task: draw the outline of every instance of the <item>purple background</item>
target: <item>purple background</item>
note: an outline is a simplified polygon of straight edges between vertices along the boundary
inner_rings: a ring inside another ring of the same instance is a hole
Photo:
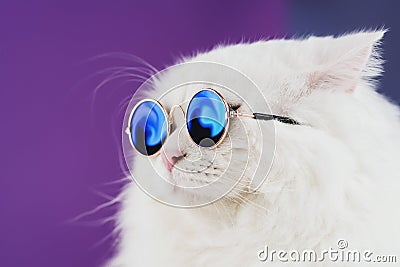
[[[133,93],[139,84],[122,79],[105,86],[94,96],[94,89],[105,77],[96,73],[108,67],[133,64],[128,61],[111,56],[89,61],[92,57],[112,52],[124,52],[137,55],[159,68],[172,63],[177,56],[207,49],[220,42],[236,42],[270,36],[278,37],[312,33],[321,34],[337,33],[364,27],[386,26],[391,28],[384,44],[387,73],[383,80],[381,91],[390,96],[396,101],[400,100],[400,93],[396,88],[395,76],[399,70],[398,54],[395,47],[400,47],[399,19],[396,13],[396,1],[364,1],[358,2],[336,1],[326,4],[319,1],[257,1],[236,3],[229,1],[202,1],[193,4],[188,1],[163,1],[148,3],[133,1],[63,1],[35,1],[36,3],[12,1],[2,1],[0,5],[0,104],[1,123],[0,234],[0,266],[98,266],[113,253],[112,223],[99,224],[99,220],[113,215],[118,206],[114,205],[73,223],[68,221],[81,213],[90,210],[116,195],[123,184],[106,184],[123,178],[119,160],[121,122],[123,115],[122,102]]]

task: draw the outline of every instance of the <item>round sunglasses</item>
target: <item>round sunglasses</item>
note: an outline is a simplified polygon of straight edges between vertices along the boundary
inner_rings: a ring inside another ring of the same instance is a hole
[[[218,146],[223,141],[227,134],[229,127],[229,119],[236,117],[246,117],[259,120],[275,120],[288,124],[299,125],[300,123],[291,118],[282,116],[261,113],[245,114],[238,112],[228,105],[224,97],[217,91],[208,87],[196,93],[191,99],[188,105],[185,115],[186,126],[191,140],[197,145],[201,147],[212,149]],[[134,149],[142,155],[151,157],[159,154],[163,145],[170,133],[173,122],[172,118],[172,114],[175,108],[179,107],[183,110],[180,105],[173,106],[168,114],[165,108],[157,101],[153,99],[143,99],[134,106],[129,117],[128,126],[126,130],[131,144]]]

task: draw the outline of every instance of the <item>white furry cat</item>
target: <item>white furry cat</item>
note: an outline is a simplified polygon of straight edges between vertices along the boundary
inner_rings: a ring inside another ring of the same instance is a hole
[[[336,247],[339,239],[347,240],[349,249],[363,251],[367,249],[377,255],[396,255],[400,248],[400,213],[398,207],[400,199],[400,131],[399,108],[375,91],[373,79],[382,73],[378,45],[385,31],[357,32],[339,37],[312,37],[302,40],[274,40],[217,47],[211,51],[187,58],[183,62],[207,61],[227,65],[247,75],[261,90],[267,99],[273,113],[294,118],[303,125],[291,125],[275,121],[261,122],[251,119],[232,120],[229,133],[233,147],[226,145],[227,139],[219,146],[212,167],[196,173],[181,172],[180,168],[196,168],[206,162],[206,158],[195,161],[179,160],[172,166],[164,163],[163,159],[184,154],[189,159],[198,149],[182,139],[179,150],[176,146],[177,131],[172,132],[164,145],[166,154],[149,159],[138,155],[132,163],[135,176],[145,177],[152,174],[145,166],[150,160],[158,172],[171,178],[176,184],[207,183],[210,179],[219,177],[225,169],[227,153],[241,153],[247,148],[251,159],[260,152],[260,142],[267,142],[275,134],[275,156],[266,180],[255,192],[248,192],[247,187],[258,164],[257,160],[250,160],[247,165],[237,158],[227,175],[234,175],[234,171],[245,171],[241,181],[226,197],[214,203],[200,208],[186,209],[171,207],[156,201],[140,190],[135,183],[129,184],[121,194],[122,207],[118,216],[119,241],[117,254],[106,266],[264,266],[283,263],[276,259],[264,262],[259,259],[260,253],[267,245],[269,250],[314,250],[318,252]],[[193,89],[182,88],[160,100],[168,111],[172,106],[188,100],[193,94]],[[174,81],[174,74],[171,70],[158,81],[154,92],[149,92],[148,98],[158,95]],[[248,112],[246,105],[227,93],[222,93],[230,104],[242,112]],[[194,197],[189,189],[187,192],[169,191],[168,194],[181,194],[184,199]],[[208,69],[202,69],[202,76],[214,76]],[[348,262],[336,262],[335,266],[348,266]],[[333,263],[328,259],[318,265],[328,265]],[[262,126],[263,136],[254,128]],[[246,96],[251,98],[253,93],[244,90]],[[276,133],[271,132],[270,125],[274,125]],[[207,199],[207,195],[194,196]],[[245,126],[245,133],[238,124]],[[305,260],[304,266],[312,264]]]

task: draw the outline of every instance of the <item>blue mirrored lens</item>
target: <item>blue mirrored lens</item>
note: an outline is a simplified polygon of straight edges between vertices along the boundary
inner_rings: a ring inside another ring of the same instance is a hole
[[[227,124],[227,112],[226,107],[221,97],[215,92],[211,90],[202,90],[195,95],[190,102],[188,107],[186,121],[189,134],[195,143],[203,147],[212,147],[221,139],[225,131]]]
[[[131,139],[134,146],[141,154],[145,155],[150,156],[154,154],[159,151],[168,134],[168,127],[166,115],[164,114],[163,110],[159,104],[155,102],[150,100],[146,100],[138,105],[135,110],[132,116],[131,121]]]

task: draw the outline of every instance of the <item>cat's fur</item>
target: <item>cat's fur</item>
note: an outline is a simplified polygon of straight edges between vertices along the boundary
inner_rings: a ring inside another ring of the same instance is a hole
[[[267,245],[271,249],[299,250],[308,249],[322,250],[331,247],[336,248],[337,239],[346,239],[351,249],[369,249],[376,254],[391,255],[400,252],[400,216],[398,207],[400,199],[400,132],[399,109],[376,91],[374,79],[382,73],[379,45],[385,31],[355,32],[341,37],[312,37],[301,40],[274,40],[217,47],[210,51],[183,60],[184,62],[205,61],[221,63],[241,71],[256,83],[268,100],[273,113],[292,117],[306,125],[297,126],[274,122],[264,122],[260,127],[266,127],[263,136],[255,136],[256,121],[249,119],[242,121],[248,131],[250,156],[256,156],[261,137],[267,139],[273,134],[266,125],[275,124],[276,136],[276,147],[274,160],[268,178],[255,193],[247,194],[244,189],[251,179],[249,175],[256,167],[256,161],[251,161],[240,184],[225,198],[211,205],[194,209],[183,209],[166,206],[154,200],[140,190],[135,183],[129,184],[122,193],[122,207],[118,216],[119,241],[117,254],[106,266],[266,266],[272,263],[260,262],[256,254]],[[193,91],[181,89],[161,102],[168,109],[192,96]],[[229,133],[235,144],[232,153],[241,153],[243,137],[236,122],[232,122]],[[137,156],[132,164],[135,175],[148,176],[147,169],[143,167],[148,158]],[[218,149],[215,165],[221,166],[230,147],[223,143]],[[176,183],[188,184],[188,174],[172,169],[172,175]],[[159,156],[151,160],[160,173],[168,173]],[[174,73],[167,73],[158,84],[173,84]],[[188,144],[183,149],[189,158],[196,148]],[[165,146],[174,146],[174,131]],[[208,180],[203,172],[194,176],[198,180]],[[216,167],[210,175],[217,177],[222,169]],[[177,166],[183,167],[192,162],[178,161]],[[236,105],[238,100],[227,97],[228,101]],[[244,168],[240,162],[234,162],[238,168]],[[238,111],[247,111],[243,104]],[[348,263],[336,263],[336,267]],[[149,97],[156,93],[149,91]],[[248,98],[253,92],[246,92]]]

